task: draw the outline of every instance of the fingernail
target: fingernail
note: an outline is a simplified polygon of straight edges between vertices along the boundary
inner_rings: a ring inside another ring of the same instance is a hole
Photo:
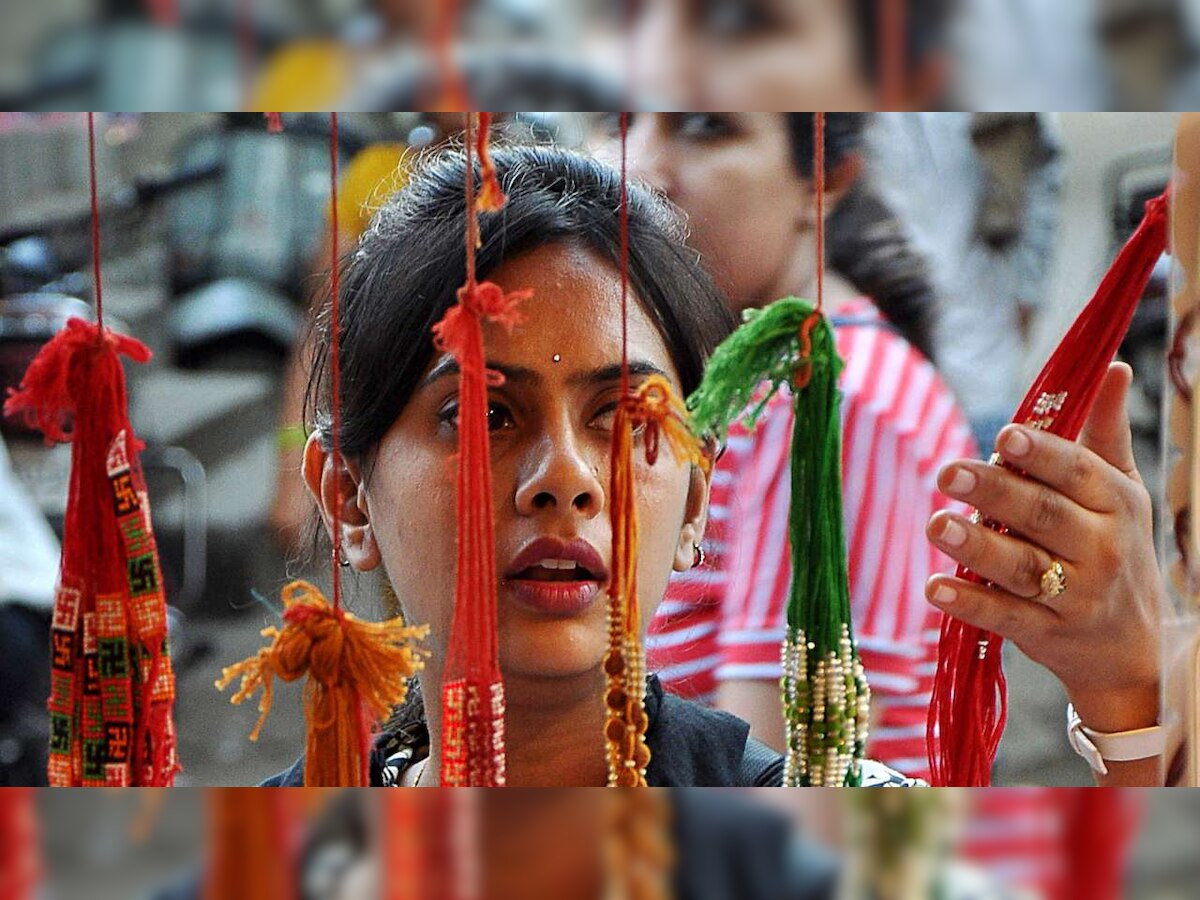
[[[943,526],[939,539],[944,545],[955,548],[962,546],[965,542],[967,537],[967,530],[961,522],[953,518],[947,518]]]
[[[971,492],[975,487],[977,483],[977,478],[975,474],[966,468],[959,467],[954,470],[953,478],[948,485],[947,492],[953,496],[963,497]]]
[[[1002,442],[1001,451],[1005,456],[1016,458],[1024,457],[1032,449],[1032,442],[1028,435],[1019,429],[1014,429],[1006,434]]]
[[[951,604],[956,600],[958,595],[956,590],[944,583],[939,583],[933,591],[932,601],[940,605],[947,605]]]

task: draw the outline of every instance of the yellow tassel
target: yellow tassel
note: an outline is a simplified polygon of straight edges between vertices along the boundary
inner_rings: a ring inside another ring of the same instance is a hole
[[[605,732],[609,769],[609,785],[617,787],[646,787],[646,769],[651,756],[644,737],[648,722],[644,707],[645,681],[644,656],[640,635],[639,601],[636,574],[638,554],[638,526],[634,480],[634,427],[643,426],[643,444],[647,462],[654,465],[663,435],[675,459],[708,469],[709,462],[702,445],[688,425],[686,406],[673,394],[669,382],[660,376],[651,376],[621,402],[614,424],[613,467],[610,493],[613,537],[613,575],[609,590],[609,647],[604,663],[606,678],[605,706],[606,710]]]
[[[406,626],[399,617],[382,623],[364,621],[333,607],[313,584],[296,580],[283,588],[284,628],[265,628],[261,634],[272,639],[272,644],[246,660],[225,668],[216,685],[222,691],[239,677],[242,683],[230,702],[240,704],[261,689],[260,717],[249,739],[256,740],[272,706],[274,677],[290,682],[310,674],[304,693],[307,725],[305,784],[310,787],[366,786],[368,773],[366,763],[370,729],[406,699],[408,678],[424,667],[424,652],[413,644],[428,635],[428,626]]]

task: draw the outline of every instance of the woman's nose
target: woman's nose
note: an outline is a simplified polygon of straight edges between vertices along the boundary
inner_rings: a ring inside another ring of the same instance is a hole
[[[598,468],[581,450],[578,442],[567,433],[546,436],[531,448],[517,487],[515,500],[518,514],[532,516],[547,510],[554,510],[563,513],[575,512],[591,519],[604,509],[604,489],[600,480]]]

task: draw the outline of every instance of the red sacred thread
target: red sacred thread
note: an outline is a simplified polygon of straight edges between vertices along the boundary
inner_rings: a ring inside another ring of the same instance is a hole
[[[1155,266],[1167,246],[1168,193],[1149,201],[1142,222],[1116,258],[1092,297],[1045,365],[1018,408],[1013,420],[1073,440],[1078,437],[1096,399],[1104,374],[1130,324],[1136,306]],[[1007,690],[1001,663],[1002,638],[947,615],[942,621],[938,664],[927,725],[927,740],[933,784],[937,786],[987,786],[1007,715]],[[960,565],[955,576],[976,583],[985,583],[979,576]],[[1002,533],[1008,529],[1001,523],[984,520],[987,525]]]
[[[102,295],[100,233],[100,215],[98,197],[94,113],[89,111],[87,116],[90,200],[91,208],[91,235],[96,317],[98,326],[103,330],[103,308]]]
[[[279,133],[283,131],[283,124],[281,112],[264,112],[263,114],[266,120],[269,133]]]
[[[331,445],[335,471],[341,466],[341,404],[340,333],[341,329],[338,202],[338,112],[331,112],[329,148],[330,168],[330,226],[331,302],[330,306],[331,328]],[[332,605],[335,612],[341,613],[341,569],[340,562],[342,549],[340,521],[342,499],[341,476],[334,478],[335,500],[333,513],[332,584]]]
[[[441,784],[445,786],[497,786],[505,784],[504,696],[498,656],[497,585],[488,424],[488,388],[502,384],[502,375],[486,368],[482,327],[486,320],[510,331],[523,321],[517,305],[532,294],[523,290],[506,294],[496,283],[476,281],[476,249],[480,242],[479,207],[476,196],[474,154],[478,145],[472,113],[465,113],[466,283],[457,292],[457,301],[434,328],[435,348],[456,358],[460,372],[456,510],[458,539],[454,612],[443,679]]]
[[[4,405],[4,415],[19,415],[44,433],[47,443],[72,442],[71,467],[58,585],[50,637],[52,650],[51,739],[47,778],[53,786],[166,786],[172,783],[177,767],[173,720],[174,680],[167,648],[166,605],[144,480],[138,458],[142,445],[130,426],[122,356],[147,363],[151,353],[141,342],[109,331],[103,324],[99,210],[93,112],[87,114],[93,266],[96,300],[96,324],[75,317],[41,349]]]
[[[904,102],[906,91],[906,75],[907,61],[906,57],[908,20],[907,0],[882,0],[879,25],[880,29],[880,71],[882,86],[882,110],[899,110]]]

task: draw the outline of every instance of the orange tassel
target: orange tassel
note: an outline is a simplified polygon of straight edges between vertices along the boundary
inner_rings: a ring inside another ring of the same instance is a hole
[[[207,791],[205,797],[208,810],[208,859],[202,882],[201,900],[289,900],[299,894],[296,875],[299,859],[300,820],[289,792],[260,791],[252,788],[218,788]]]
[[[492,116],[491,112],[480,112],[476,137],[476,147],[480,162],[482,184],[477,200],[477,211],[491,212],[499,210],[508,199],[500,187],[494,164],[491,158],[489,145]]]
[[[634,428],[643,425],[645,458],[650,465],[655,464],[663,436],[676,459],[707,469],[709,463],[701,443],[688,426],[686,409],[663,377],[652,376],[620,402],[614,425],[611,485],[611,517],[613,536],[613,575],[609,588],[609,649],[604,662],[607,683],[605,696],[606,718],[605,731],[609,768],[609,786],[646,786],[646,769],[651,755],[645,741],[647,718],[644,707],[645,675],[637,584],[638,526],[634,477]]]
[[[400,617],[381,623],[363,621],[332,606],[314,585],[297,580],[283,588],[284,629],[266,628],[261,633],[273,643],[246,660],[224,669],[215,686],[223,690],[239,676],[242,683],[230,702],[238,705],[262,688],[259,705],[260,717],[249,738],[256,741],[272,705],[274,676],[290,683],[309,673],[304,699],[307,724],[305,779],[306,787],[347,787],[367,785],[370,729],[406,699],[408,678],[423,668],[423,652],[412,644],[428,635],[428,626],[406,626]]]

